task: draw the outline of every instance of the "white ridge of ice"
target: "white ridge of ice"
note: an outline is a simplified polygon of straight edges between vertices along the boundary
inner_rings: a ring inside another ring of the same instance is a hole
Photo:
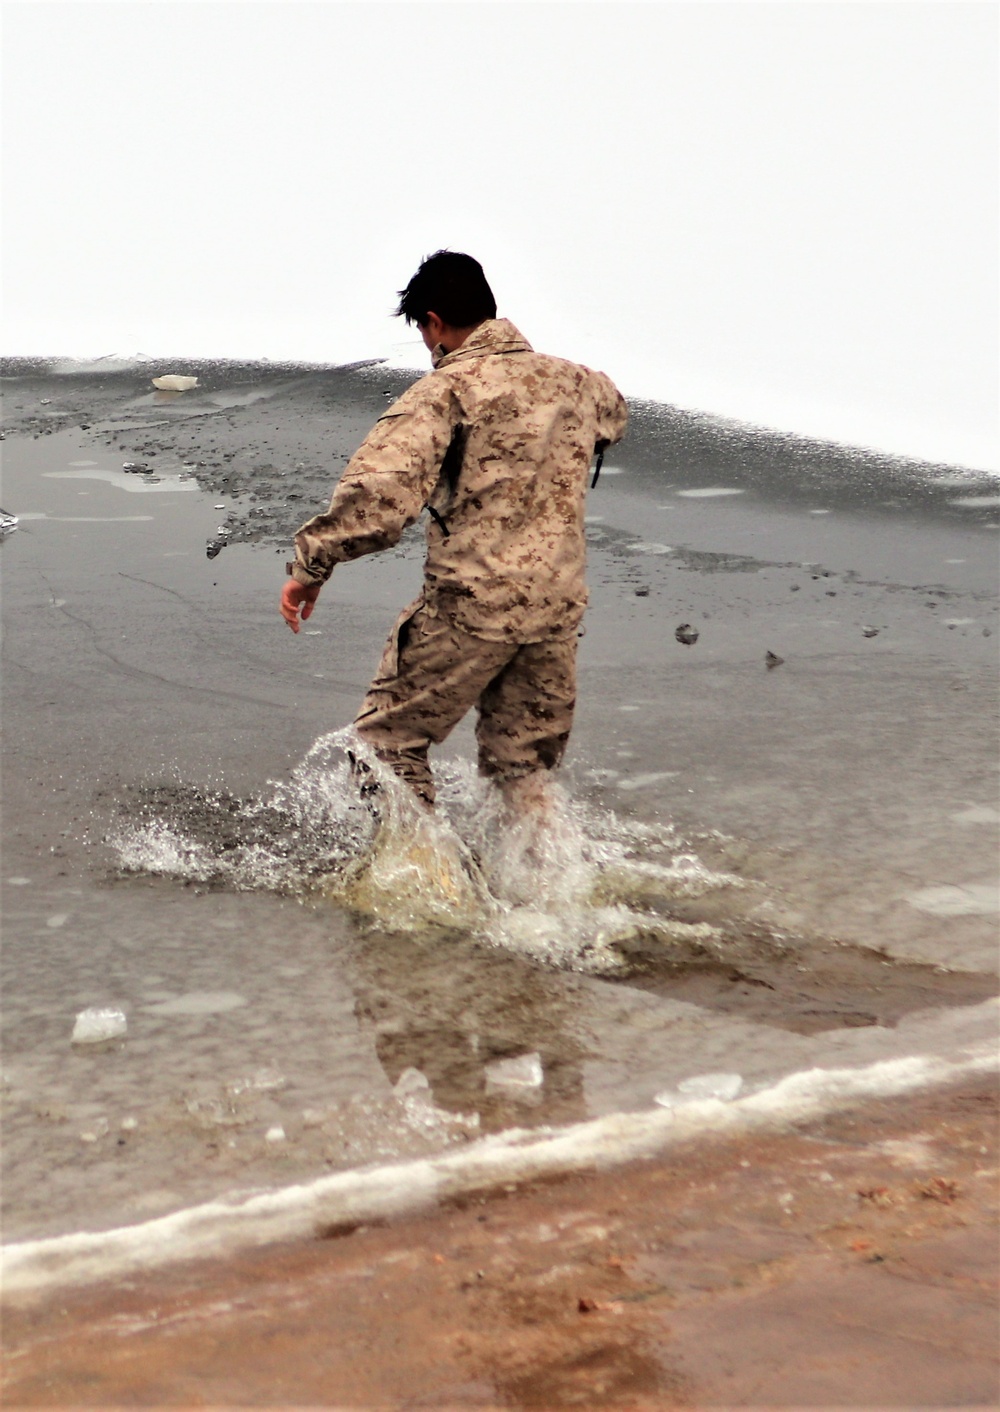
[[[260,1194],[237,1193],[140,1224],[102,1232],[84,1232],[17,1243],[0,1249],[0,1284],[6,1297],[147,1271],[185,1258],[221,1256],[248,1245],[311,1237],[323,1226],[342,1221],[365,1223],[429,1207],[465,1192],[591,1166],[607,1167],[655,1154],[673,1143],[707,1132],[732,1135],[776,1123],[812,1119],[865,1098],[894,1096],[1000,1068],[995,1043],[967,1048],[951,1058],[936,1054],[906,1056],[857,1068],[813,1069],[797,1072],[734,1103],[713,1099],[691,1101],[679,1108],[615,1114],[564,1128],[515,1129],[479,1140],[446,1155],[340,1173]]]

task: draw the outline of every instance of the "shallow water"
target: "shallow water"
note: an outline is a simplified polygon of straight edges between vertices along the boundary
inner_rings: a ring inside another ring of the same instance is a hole
[[[580,716],[555,827],[539,838],[506,827],[469,767],[466,727],[441,755],[441,821],[372,817],[353,792],[339,732],[359,702],[384,632],[420,577],[418,543],[337,573],[306,633],[294,640],[275,613],[283,560],[269,543],[233,545],[209,561],[204,546],[256,502],[198,489],[197,455],[164,442],[110,447],[97,429],[6,441],[5,507],[22,518],[4,544],[7,757],[4,868],[4,1186],[6,1239],[137,1220],[208,1196],[451,1147],[507,1127],[560,1123],[638,1107],[700,1073],[739,1072],[747,1091],[801,1067],[914,1053],[931,1021],[957,1044],[994,1023],[979,1003],[994,992],[996,784],[989,753],[996,615],[991,526],[932,518],[871,522],[860,507],[819,517],[747,494],[674,497],[665,484],[635,485],[628,464],[595,496],[588,633],[582,644]],[[127,1038],[94,1047],[70,1044],[76,1013],[113,1004],[127,1015]],[[267,431],[261,421],[212,423],[217,445],[236,449]],[[236,395],[214,416],[262,418],[274,399]],[[511,1082],[496,1065],[536,1054],[543,1082]],[[156,451],[156,482],[121,468]],[[695,647],[678,644],[673,628],[686,620],[701,629]],[[765,649],[786,659],[767,671]]]

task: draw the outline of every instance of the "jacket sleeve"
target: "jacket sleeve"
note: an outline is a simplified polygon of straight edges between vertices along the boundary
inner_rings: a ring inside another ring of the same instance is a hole
[[[598,424],[597,440],[612,444],[621,440],[625,433],[628,419],[628,412],[625,400],[610,378],[605,373],[595,373],[596,387],[595,396]]]
[[[446,380],[431,374],[409,388],[377,422],[343,472],[327,511],[307,521],[295,534],[295,559],[291,569],[292,577],[304,585],[322,584],[337,565],[395,545],[406,528],[416,520],[433,491],[460,412]]]

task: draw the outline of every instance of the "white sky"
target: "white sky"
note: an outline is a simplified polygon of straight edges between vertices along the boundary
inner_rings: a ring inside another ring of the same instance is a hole
[[[444,245],[482,260],[501,306],[538,348],[605,368],[626,392],[788,429],[976,467],[997,466],[997,7],[991,3],[624,3],[325,3],[174,0],[52,3],[5,3],[5,352],[92,355],[114,352],[346,361],[387,354],[424,367],[423,344],[388,312],[422,256]]]

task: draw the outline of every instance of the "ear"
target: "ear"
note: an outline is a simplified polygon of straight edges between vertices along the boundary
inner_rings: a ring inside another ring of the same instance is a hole
[[[441,336],[444,332],[447,326],[443,320],[433,311],[428,311],[427,318],[426,329],[432,336],[436,343],[440,341]]]

